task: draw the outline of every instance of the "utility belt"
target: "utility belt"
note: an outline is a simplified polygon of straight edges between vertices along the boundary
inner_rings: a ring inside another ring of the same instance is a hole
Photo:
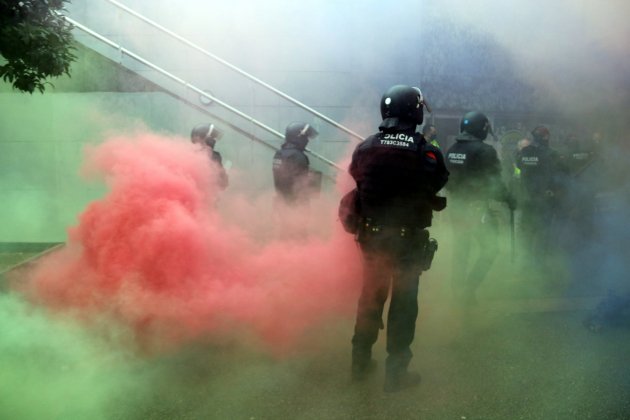
[[[411,228],[404,226],[384,225],[378,223],[371,218],[367,217],[361,217],[359,224],[359,234],[384,234],[392,236],[408,237],[412,237],[415,235],[426,235],[428,239],[428,232],[426,229],[417,227]]]
[[[428,270],[431,266],[435,253],[438,248],[437,240],[429,237],[429,231],[423,228],[402,226],[380,225],[370,218],[366,218],[362,217],[359,222],[359,226],[356,236],[357,242],[364,243],[386,239],[399,239],[403,241],[408,240],[410,246],[418,246],[417,255],[420,266],[423,271]]]

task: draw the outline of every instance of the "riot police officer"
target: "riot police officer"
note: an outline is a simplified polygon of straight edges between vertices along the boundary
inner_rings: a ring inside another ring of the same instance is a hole
[[[205,148],[207,148],[211,162],[217,166],[218,170],[218,177],[217,181],[218,185],[222,190],[228,187],[228,178],[227,173],[223,165],[221,154],[214,149],[217,141],[223,136],[223,132],[217,128],[214,124],[200,124],[193,128],[190,135],[192,143],[200,145]]]
[[[438,132],[436,126],[432,124],[425,124],[422,129],[422,133],[425,140],[435,147],[440,148],[440,145],[437,139]]]
[[[527,145],[517,152],[516,163],[521,172],[520,179],[522,186],[523,200],[522,207],[522,226],[525,240],[532,255],[538,257],[540,262],[547,262],[548,253],[552,250],[551,243],[552,234],[558,229],[556,217],[562,203],[561,198],[567,182],[567,170],[558,153],[549,147],[550,131],[546,126],[537,126],[531,133],[532,141]]]
[[[317,187],[316,180],[313,175],[314,171],[310,171],[310,162],[305,152],[306,147],[310,140],[314,139],[318,134],[317,130],[308,123],[300,122],[293,122],[286,127],[285,134],[285,141],[273,157],[273,165],[272,170],[275,190],[279,198],[287,204],[303,204],[308,201],[309,197]]]
[[[382,97],[380,106],[382,119],[378,132],[359,144],[353,154],[349,170],[357,185],[357,206],[360,216],[357,237],[364,260],[364,279],[352,341],[352,377],[356,382],[364,379],[375,364],[371,357],[372,346],[376,342],[382,323],[383,308],[391,285],[391,299],[387,321],[387,350],[385,391],[396,391],[419,383],[419,375],[407,371],[412,355],[410,346],[413,341],[418,310],[417,298],[420,273],[429,268],[437,243],[430,238],[426,228],[431,225],[432,211],[444,209],[445,204],[435,194],[447,183],[448,175],[441,152],[426,141],[415,129],[423,120],[423,98],[420,90],[404,85],[397,85],[390,88]]]
[[[496,257],[498,246],[498,226],[496,214],[490,206],[492,200],[505,201],[512,211],[515,206],[515,201],[509,193],[501,177],[501,167],[496,149],[484,142],[491,130],[491,126],[487,116],[480,112],[474,111],[465,114],[460,123],[460,133],[456,138],[455,144],[449,148],[446,154],[446,165],[451,175],[448,188],[449,197],[451,201],[450,210],[453,222],[454,242],[454,256],[452,285],[454,296],[467,305],[476,302],[476,291],[490,269]],[[474,242],[480,246],[478,256],[470,272],[468,268],[468,260]]]

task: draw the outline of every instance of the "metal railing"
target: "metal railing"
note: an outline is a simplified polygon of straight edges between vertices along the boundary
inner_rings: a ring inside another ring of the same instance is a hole
[[[201,96],[206,98],[233,113],[264,130],[281,139],[286,138],[283,134],[215,97],[209,93],[197,87],[175,75],[169,72],[127,49],[69,17],[63,16],[64,19],[76,28],[117,50],[121,55],[126,55],[140,63],[146,66]],[[345,171],[345,170],[332,161],[321,155],[307,148],[306,151],[313,156],[335,169]],[[279,150],[276,146],[261,139],[257,140],[275,150]]]
[[[265,82],[217,56],[205,50],[199,46],[186,39],[153,21],[135,11],[115,0],[106,0],[113,5],[172,37],[210,58],[251,80],[306,111],[352,136],[356,140],[362,141],[365,137],[360,135],[348,128],[281,91]]]

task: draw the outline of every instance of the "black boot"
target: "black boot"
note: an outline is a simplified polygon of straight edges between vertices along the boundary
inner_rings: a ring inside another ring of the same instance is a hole
[[[351,377],[353,382],[360,382],[366,380],[369,375],[375,371],[377,363],[371,356],[371,351],[359,350],[353,348],[352,356]]]
[[[415,372],[409,372],[407,368],[410,360],[397,360],[389,356],[386,363],[386,371],[384,387],[384,392],[396,392],[408,388],[416,386],[420,384],[421,378],[419,374]]]
[[[356,363],[353,361],[351,372],[351,377],[353,382],[363,382],[375,371],[377,366],[377,362],[373,359],[369,359],[366,363]]]

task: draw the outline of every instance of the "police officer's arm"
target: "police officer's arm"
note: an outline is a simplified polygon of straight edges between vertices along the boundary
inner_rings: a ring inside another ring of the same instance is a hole
[[[429,199],[431,203],[432,210],[437,211],[443,210],[447,205],[445,197],[437,196],[437,193],[447,184],[449,173],[446,167],[445,160],[440,150],[433,146],[426,144],[422,150],[423,156],[423,164],[426,175],[427,174]]]
[[[349,172],[355,181],[359,182],[362,176],[360,169],[361,167],[360,162],[362,151],[366,142],[366,140],[358,145],[354,150],[349,168]]]
[[[446,167],[445,160],[441,151],[437,148],[429,144],[427,144],[424,149],[424,159],[425,167],[429,175],[429,183],[432,194],[436,194],[447,184],[449,173]]]
[[[212,160],[217,164],[219,172],[218,175],[218,184],[221,189],[226,189],[229,183],[227,173],[222,163],[222,157],[219,152],[213,151],[212,154]]]
[[[292,176],[296,177],[303,176],[307,174],[309,169],[309,161],[306,155],[302,153],[291,153],[287,158],[286,163]]]

